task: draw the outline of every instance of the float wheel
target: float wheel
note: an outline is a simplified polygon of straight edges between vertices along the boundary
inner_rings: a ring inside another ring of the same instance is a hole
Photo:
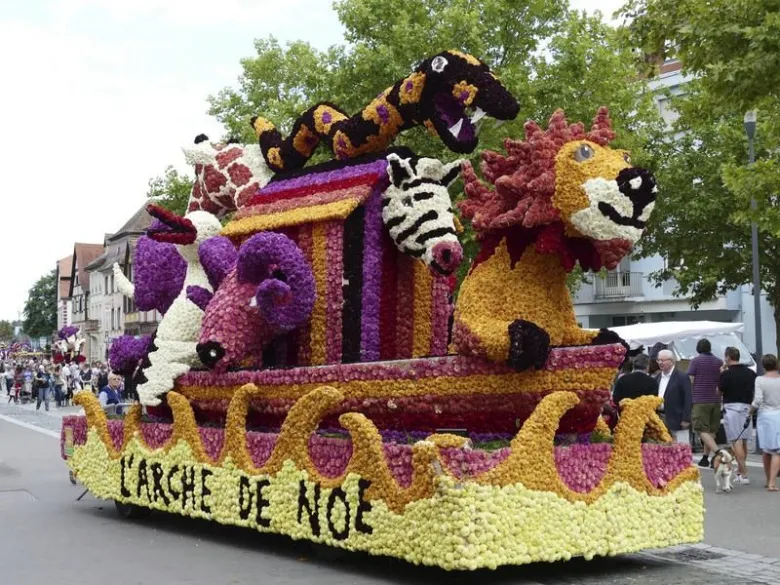
[[[115,504],[117,511],[122,518],[129,519],[139,519],[147,517],[151,514],[151,509],[133,504],[128,504],[115,500]]]

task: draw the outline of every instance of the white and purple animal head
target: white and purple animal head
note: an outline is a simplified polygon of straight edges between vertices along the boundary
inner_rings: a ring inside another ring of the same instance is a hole
[[[302,252],[294,242],[284,235],[271,232],[262,232],[245,241],[237,251],[228,238],[214,237],[200,247],[200,258],[215,292],[206,306],[197,352],[202,363],[212,369],[223,371],[231,367],[260,365],[264,347],[277,336],[295,329],[310,317],[316,295],[315,282],[311,267]]]
[[[455,161],[446,165],[437,159],[427,158],[403,158],[394,153],[387,156],[388,165],[387,170],[391,183],[383,194],[383,222],[396,246],[402,253],[420,258],[436,273],[445,276],[453,273],[463,261],[463,250],[457,236],[456,223],[448,188],[459,177],[461,161]]]

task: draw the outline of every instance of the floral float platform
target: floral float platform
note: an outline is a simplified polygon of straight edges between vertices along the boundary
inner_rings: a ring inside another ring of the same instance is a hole
[[[97,497],[116,501],[119,509],[130,516],[160,510],[448,569],[460,570],[618,554],[702,540],[703,532],[703,493],[688,445],[674,444],[656,411],[660,400],[652,396],[624,402],[620,422],[611,430],[601,417],[616,370],[626,356],[621,343],[535,349],[535,367],[519,368],[509,360],[489,359],[511,345],[499,336],[480,347],[482,329],[473,326],[461,352],[456,339],[448,352],[452,278],[434,274],[420,259],[401,254],[387,235],[382,200],[392,190],[386,172],[400,191],[406,188],[381,157],[310,169],[269,183],[242,207],[222,232],[241,249],[229,252],[241,268],[242,256],[264,249],[251,244],[260,232],[279,232],[296,251],[294,266],[311,266],[311,316],[271,345],[247,352],[245,307],[239,320],[221,304],[229,295],[217,291],[205,307],[204,320],[234,362],[211,370],[194,369],[179,377],[161,405],[147,410],[136,404],[122,417],[107,418],[94,395],[82,392],[77,398],[86,415],[63,418],[62,453],[79,481]],[[477,313],[460,312],[467,325],[479,322]],[[223,278],[235,289],[235,277]]]
[[[547,369],[532,374],[509,372],[473,358],[434,358],[374,366],[361,364],[262,372],[237,372],[222,376],[192,371],[168,397],[173,422],[143,422],[137,405],[122,419],[107,419],[93,395],[82,395],[87,417],[66,417],[62,425],[74,437],[75,449],[69,463],[77,477],[96,497],[231,524],[451,569],[466,569],[617,554],[701,540],[703,527],[702,491],[688,445],[674,445],[656,414],[657,399],[650,397],[631,402],[612,434],[588,401],[604,392],[623,353],[622,346],[602,346],[598,358],[592,348],[553,349]],[[489,434],[491,413],[457,406],[464,396],[481,396],[492,406],[496,419],[520,428],[506,446],[495,440],[506,432]],[[558,427],[595,440],[555,446]],[[253,429],[246,420],[266,420],[264,413],[283,421],[279,430]],[[471,416],[478,431],[470,437],[435,432],[435,428],[470,428]],[[508,403],[516,421],[494,405]],[[223,425],[214,425],[219,411],[226,413]],[[336,420],[345,431],[333,432]],[[372,420],[387,423],[381,431]],[[643,443],[643,434],[658,440]]]

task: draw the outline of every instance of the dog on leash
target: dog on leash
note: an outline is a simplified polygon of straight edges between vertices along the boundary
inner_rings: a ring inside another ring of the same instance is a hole
[[[713,468],[716,481],[716,493],[729,492],[732,490],[732,478],[734,470],[735,458],[730,449],[724,448],[716,450],[713,460]]]

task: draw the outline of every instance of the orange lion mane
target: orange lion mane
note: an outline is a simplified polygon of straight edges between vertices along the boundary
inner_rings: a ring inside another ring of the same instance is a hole
[[[550,119],[547,130],[542,130],[533,120],[525,123],[525,140],[505,139],[504,146],[507,156],[488,150],[483,152],[480,168],[485,179],[496,188],[491,188],[480,181],[468,160],[463,165],[462,170],[467,198],[458,205],[464,217],[469,219],[477,232],[493,232],[517,225],[527,228],[537,227],[560,221],[559,213],[552,203],[556,185],[555,166],[557,153],[567,142],[587,140],[606,147],[615,137],[607,107],[602,106],[595,117],[590,131],[586,132],[582,123],[568,124],[563,110],[557,109]]]

